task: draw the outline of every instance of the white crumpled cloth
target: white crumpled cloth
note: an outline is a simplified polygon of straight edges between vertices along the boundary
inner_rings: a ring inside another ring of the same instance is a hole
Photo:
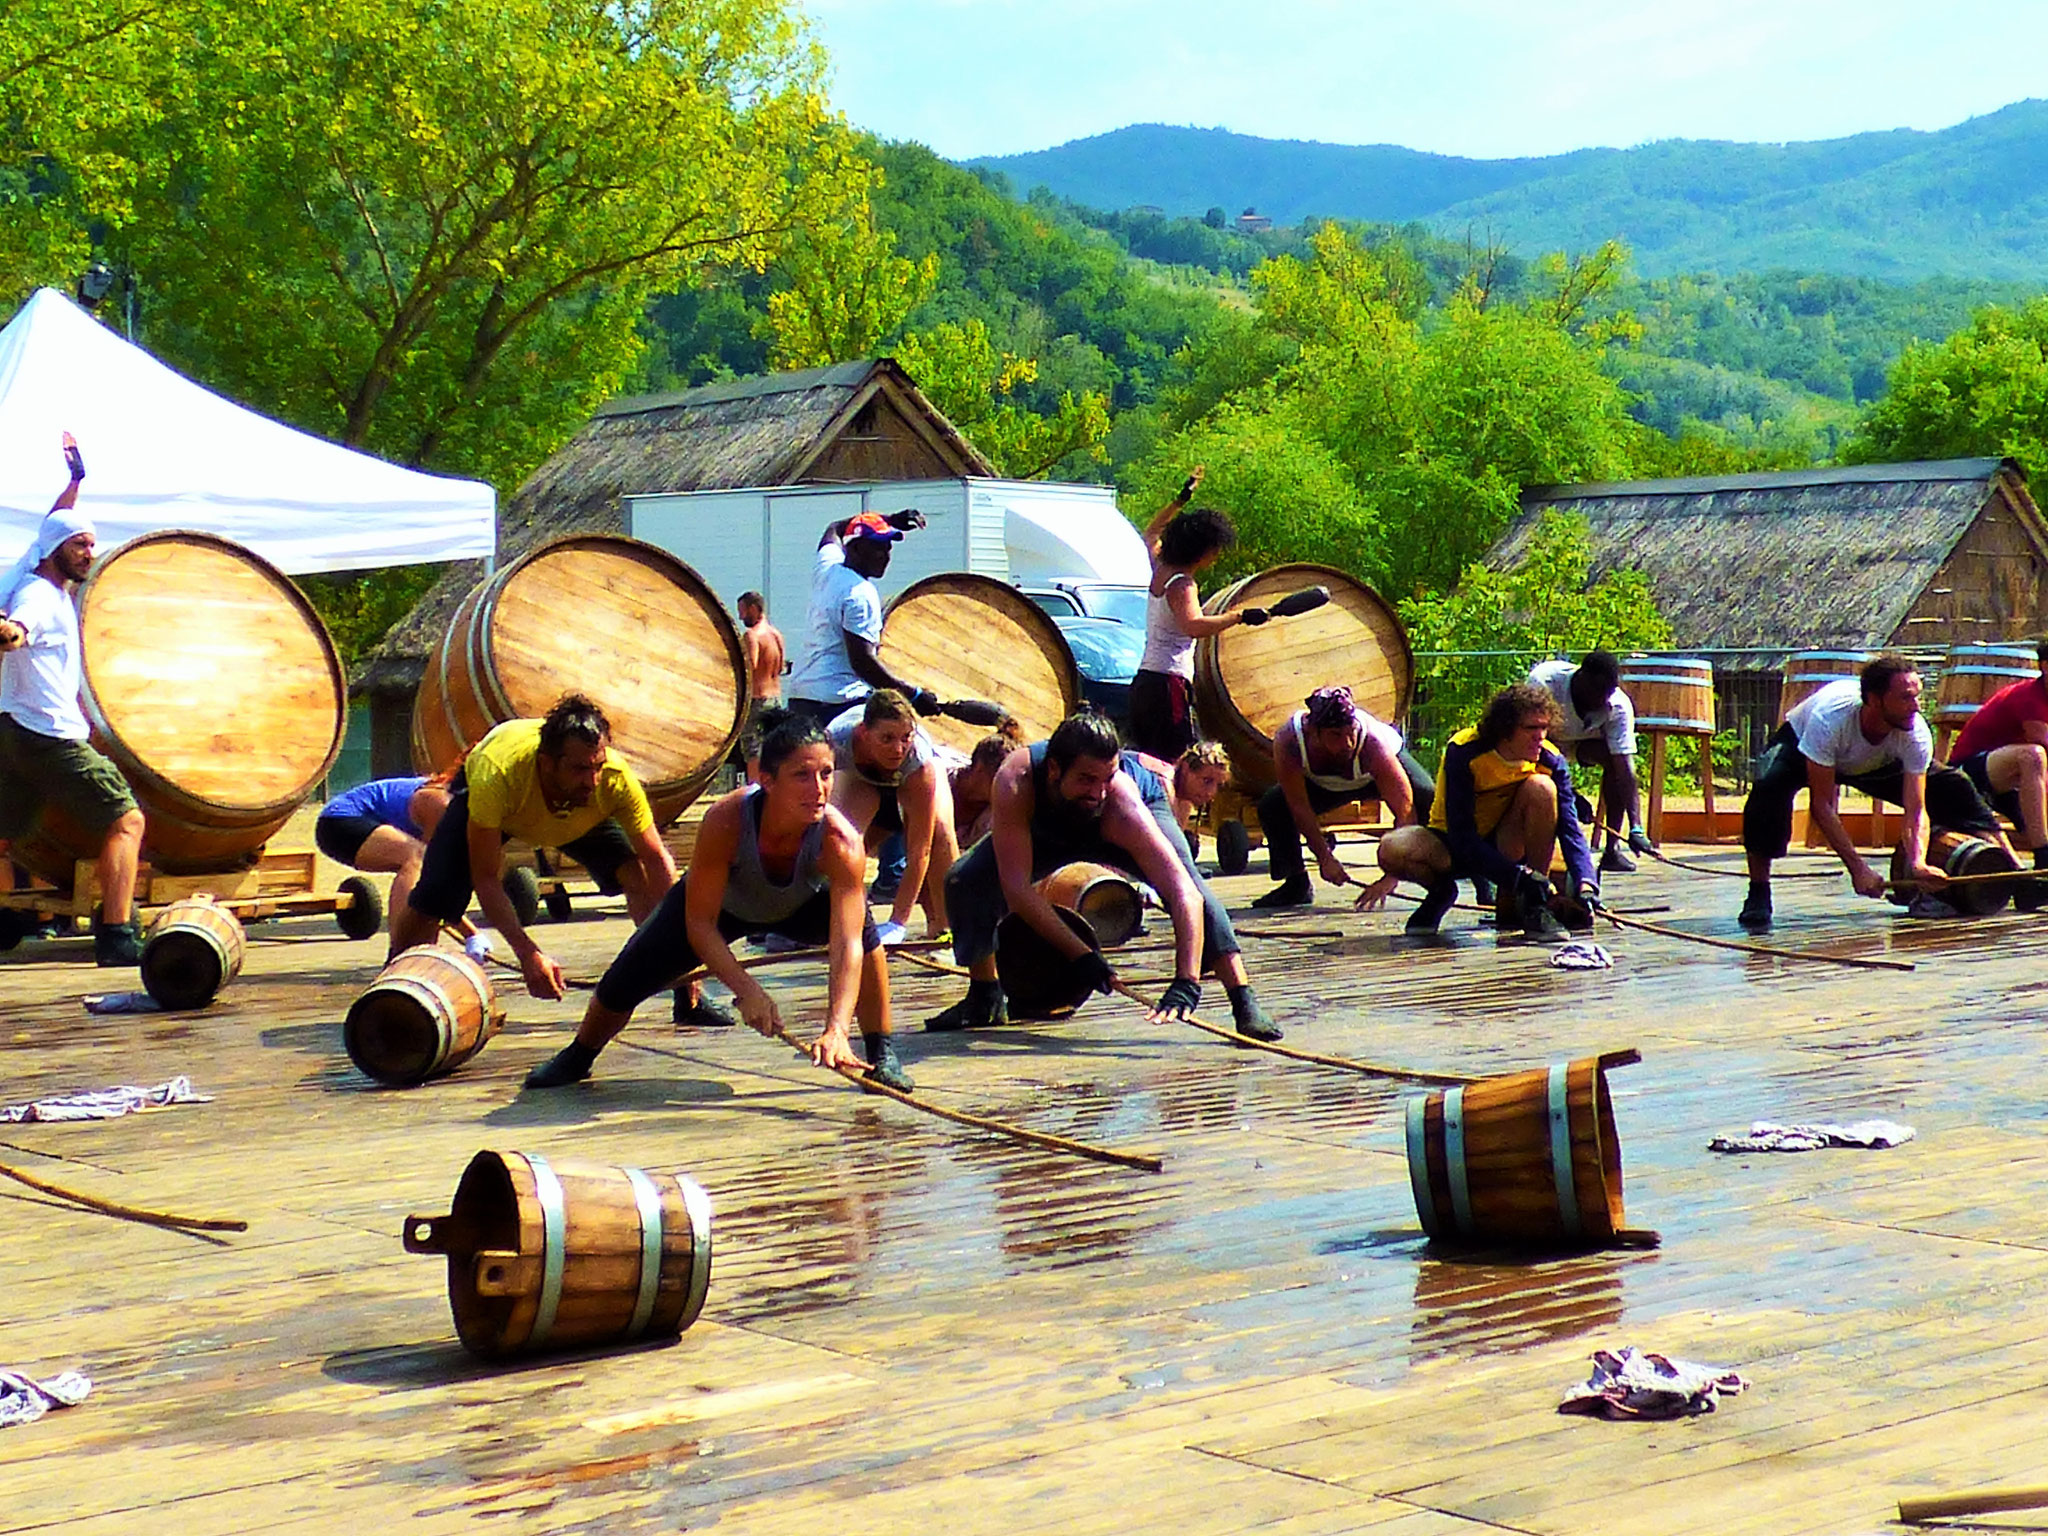
[[[152,1087],[119,1086],[81,1091],[19,1104],[0,1106],[0,1124],[13,1123],[82,1121],[112,1119],[142,1110],[168,1107],[176,1104],[212,1102],[211,1097],[196,1093],[188,1078],[182,1075]]]
[[[1552,951],[1549,962],[1552,967],[1573,970],[1600,970],[1613,968],[1614,957],[1599,944],[1588,941],[1570,941]]]
[[[0,1368],[0,1429],[33,1422],[53,1407],[73,1406],[84,1400],[91,1388],[90,1380],[80,1372],[68,1371],[47,1380],[40,1381]]]
[[[1764,1121],[1754,1121],[1747,1136],[1718,1136],[1709,1141],[1708,1150],[1727,1153],[1768,1152],[1802,1152],[1834,1147],[1877,1149],[1892,1147],[1915,1138],[1916,1132],[1911,1126],[1879,1119],[1843,1124],[1830,1123],[1785,1125]]]
[[[1626,1346],[1617,1352],[1597,1351],[1593,1354],[1594,1370],[1588,1380],[1569,1389],[1559,1405],[1558,1412],[1618,1419],[1672,1419],[1714,1412],[1720,1395],[1734,1395],[1747,1389],[1748,1381],[1731,1369],[1688,1362]]]

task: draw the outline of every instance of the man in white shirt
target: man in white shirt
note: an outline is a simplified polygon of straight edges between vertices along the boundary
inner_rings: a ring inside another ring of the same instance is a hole
[[[1610,651],[1596,650],[1588,653],[1576,667],[1564,659],[1540,663],[1529,673],[1529,681],[1548,690],[1559,706],[1548,737],[1571,762],[1601,769],[1601,796],[1608,832],[1606,849],[1597,867],[1601,873],[1633,872],[1637,866],[1629,850],[1645,855],[1652,851],[1642,817],[1639,786],[1633,765],[1636,748],[1633,703],[1620,687],[1620,660]],[[1590,807],[1583,808],[1580,819],[1591,829],[1592,817]]]
[[[1738,920],[1745,929],[1768,930],[1772,921],[1770,866],[1789,846],[1794,798],[1805,787],[1813,822],[1842,861],[1859,896],[1881,898],[1888,882],[1857,850],[1841,822],[1837,801],[1842,784],[1903,808],[1905,824],[1898,850],[1907,876],[1931,889],[1946,883],[1943,875],[1925,862],[1928,823],[1994,838],[2001,836],[1997,817],[1962,771],[1932,764],[1933,741],[1919,707],[1923,684],[1913,662],[1898,655],[1882,655],[1865,665],[1858,680],[1829,683],[1795,707],[1760,756],[1757,777],[1744,808],[1743,838],[1751,884]]]
[[[97,865],[102,904],[94,928],[95,959],[102,967],[138,964],[143,938],[131,908],[145,821],[118,769],[88,743],[89,730],[80,705],[82,677],[78,616],[69,588],[86,577],[96,551],[93,524],[73,509],[84,471],[75,445],[66,441],[72,481],[42,522],[31,547],[0,584],[0,840],[24,838],[51,808],[102,840]]]
[[[825,724],[877,688],[894,688],[906,696],[921,715],[938,713],[939,696],[893,675],[879,660],[884,608],[875,581],[886,573],[895,544],[907,531],[924,528],[926,520],[913,508],[887,515],[865,513],[828,525],[821,538],[806,618],[802,650],[788,685],[789,708]]]

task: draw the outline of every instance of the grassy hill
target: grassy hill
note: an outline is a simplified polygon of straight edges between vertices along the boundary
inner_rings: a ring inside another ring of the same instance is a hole
[[[1252,207],[1283,225],[1316,216],[1399,223],[1417,220],[1444,234],[1495,240],[1519,252],[1587,248],[1616,236],[1628,242],[1645,276],[1704,270],[1732,272],[1788,268],[1908,280],[1942,274],[2024,282],[2048,280],[2048,102],[2027,100],[1939,132],[1895,131],[1788,145],[1673,140],[1626,150],[1587,150],[1540,159],[1470,160],[1386,146],[1353,147],[1260,139],[1219,131],[1139,125],[1039,152],[972,162],[1003,174],[1019,192],[1043,185],[1062,198],[1102,210],[1154,204],[1173,216]]]

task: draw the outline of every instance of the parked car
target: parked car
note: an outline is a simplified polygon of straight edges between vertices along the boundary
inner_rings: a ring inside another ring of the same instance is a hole
[[[1143,631],[1146,620],[1147,589],[1143,586],[1104,582],[1057,580],[1021,587],[1023,594],[1053,616],[1083,616],[1113,620]]]
[[[1142,625],[1134,627],[1111,619],[1053,612],[1054,621],[1066,639],[1082,677],[1084,699],[1112,718],[1122,730],[1128,730],[1130,688],[1144,651],[1145,637]]]

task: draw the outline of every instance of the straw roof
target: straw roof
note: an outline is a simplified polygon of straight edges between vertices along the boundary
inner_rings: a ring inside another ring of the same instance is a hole
[[[2036,565],[2048,565],[2048,543],[2019,465],[2010,459],[1982,458],[1683,479],[1531,488],[1522,498],[1522,513],[1486,557],[1498,569],[1519,561],[1541,513],[1555,508],[1581,514],[1592,532],[1594,580],[1622,567],[1644,573],[1680,647],[1751,654],[1724,662],[1734,668],[1776,666],[1791,649],[1871,649],[1892,642],[1956,548],[1995,500],[2011,505]]]
[[[887,403],[949,475],[994,477],[995,470],[889,358],[721,382],[663,395],[625,397],[609,402],[527,480],[500,510],[497,563],[509,563],[540,544],[573,533],[623,531],[624,496],[820,482],[845,477],[821,472],[821,461],[837,443],[857,430],[863,409],[879,399]],[[409,692],[417,686],[425,659],[444,633],[457,605],[485,574],[481,561],[453,564],[362,664],[353,680],[355,692]]]

